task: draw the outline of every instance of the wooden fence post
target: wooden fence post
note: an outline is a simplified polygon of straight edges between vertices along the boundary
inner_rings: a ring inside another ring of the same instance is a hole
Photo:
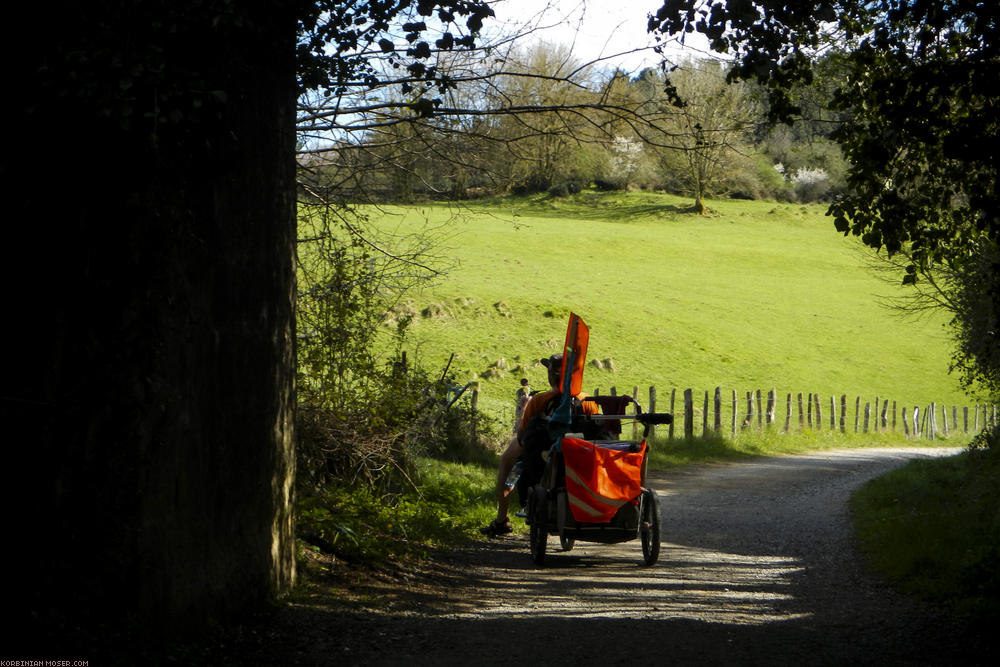
[[[932,442],[936,439],[936,402],[931,402],[928,412],[928,425],[929,437]]]
[[[669,412],[671,414],[676,414],[675,410],[676,388],[672,388],[671,392]],[[669,438],[672,440],[674,437],[674,425],[672,421],[668,428]]]
[[[944,436],[948,437],[949,433],[948,420],[947,410],[947,406],[942,406],[942,431]]]
[[[749,390],[746,394],[747,408],[747,413],[744,421],[742,425],[745,428],[752,425],[753,411],[753,392]]]
[[[722,408],[721,387],[717,386],[714,392],[714,432],[717,434],[721,433],[721,426],[722,422],[721,417]]]
[[[883,403],[880,415],[880,422],[881,420],[880,428],[884,430],[887,428],[887,418],[888,400],[884,400]]]
[[[776,390],[772,388],[772,389],[768,391],[766,420],[768,427],[772,426],[775,421]]]
[[[910,436],[910,432],[908,418],[907,410],[906,406],[902,406],[902,421],[905,435],[909,440]]]
[[[790,424],[792,411],[792,395],[790,392],[787,394],[786,405],[786,418],[784,428],[784,432],[788,432],[790,428]]]
[[[813,395],[810,391],[807,397],[807,424],[811,429],[813,425],[812,413],[813,407]]]
[[[638,440],[638,422],[633,419],[633,423],[632,427],[633,431],[632,438],[634,440]],[[632,394],[633,401],[637,401],[638,391],[638,386],[634,386]]]
[[[895,400],[893,400],[892,407],[892,431],[895,432],[896,430],[897,419],[896,418],[896,412],[897,404]]]
[[[738,403],[736,390],[732,390],[732,405],[731,428],[731,436],[734,440],[736,436],[737,427]]]
[[[708,430],[708,412],[709,414],[708,405],[709,395],[707,389],[704,394],[703,408],[702,427],[703,425],[702,435],[703,437],[707,434]]]
[[[964,433],[968,434],[969,428],[969,420],[968,418],[969,414],[969,410],[968,406],[963,406],[963,419]]]
[[[879,413],[880,400],[878,396],[876,396],[874,404],[874,414],[875,418],[874,421],[874,431],[877,432],[879,431],[878,415]]]
[[[863,433],[868,433],[870,417],[870,413],[871,403],[866,401],[864,410]]]
[[[830,430],[834,430],[836,426],[836,411],[835,396],[831,394],[830,399]]]
[[[842,394],[840,404],[841,402],[840,417],[840,431],[845,434],[846,431],[846,421],[847,399],[846,394]]]
[[[915,405],[913,415],[913,431],[914,439],[920,435],[920,423],[919,419],[920,415],[920,410],[918,406]]]
[[[649,412],[656,412],[656,390],[655,386],[649,386],[649,398],[647,410]],[[651,440],[655,434],[655,426],[651,426],[649,434],[649,440]],[[673,426],[669,426],[669,434],[671,440],[672,438]]]
[[[798,415],[799,429],[801,430],[804,426],[803,400],[803,396],[800,391],[797,396],[798,408]]]
[[[816,410],[815,411],[816,417],[815,424],[817,429],[822,429],[822,422],[821,405],[820,396],[817,392],[814,396],[815,406]]]
[[[858,433],[859,422],[860,412],[860,396],[856,397],[855,415],[854,432]]]
[[[758,427],[762,429],[763,413],[761,398],[761,391],[758,389],[754,391],[756,403],[757,411]]]
[[[693,408],[692,391],[690,388],[684,390],[684,438],[690,440],[693,436]]]

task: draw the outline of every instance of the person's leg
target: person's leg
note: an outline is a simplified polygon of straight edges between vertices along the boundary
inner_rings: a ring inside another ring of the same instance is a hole
[[[516,438],[512,438],[505,451],[501,454],[496,485],[497,503],[497,522],[502,523],[506,522],[511,493],[515,490],[506,486],[506,479],[523,451]]]

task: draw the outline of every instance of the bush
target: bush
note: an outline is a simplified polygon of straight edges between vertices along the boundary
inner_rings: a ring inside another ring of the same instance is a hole
[[[471,405],[468,395],[457,401],[457,381],[451,374],[431,373],[406,360],[401,351],[412,314],[394,317],[395,335],[389,342],[378,338],[388,333],[382,325],[393,301],[405,286],[388,283],[385,276],[398,273],[367,252],[367,245],[322,224],[317,232],[309,235],[310,244],[300,247],[300,292],[298,302],[298,476],[300,493],[314,493],[332,480],[387,489],[406,484],[416,457],[426,453],[444,456],[482,458],[481,449],[488,451],[494,434],[491,426]]]
[[[554,197],[565,197],[569,196],[570,192],[568,187],[566,183],[561,183],[551,186],[548,190],[548,194]]]
[[[827,200],[831,189],[831,184],[826,171],[821,168],[813,169],[803,168],[790,175],[790,180],[794,187],[797,199],[800,203],[809,203]]]
[[[594,187],[600,191],[616,191],[625,189],[626,185],[622,180],[614,180],[603,178],[599,178],[594,181]]]

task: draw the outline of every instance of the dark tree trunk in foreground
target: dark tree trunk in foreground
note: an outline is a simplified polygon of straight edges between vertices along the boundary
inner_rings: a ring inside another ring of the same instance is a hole
[[[5,610],[30,627],[71,642],[75,634],[103,639],[123,633],[164,636],[254,607],[289,588],[293,580],[292,477],[294,238],[294,18],[286,2],[260,0],[238,3],[103,0],[91,3],[46,3],[26,10],[34,15],[4,29],[22,34],[6,44],[5,66],[12,69],[3,128],[15,137],[0,158],[4,217],[3,264],[7,322],[2,417],[6,453],[4,575],[15,584],[4,595]],[[26,645],[25,656],[38,656],[41,646]]]

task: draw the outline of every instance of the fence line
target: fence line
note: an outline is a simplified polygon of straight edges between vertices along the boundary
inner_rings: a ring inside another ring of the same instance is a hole
[[[939,406],[935,401],[925,406],[898,405],[896,400],[876,396],[873,401],[863,401],[858,395],[854,402],[853,432],[897,432],[900,423],[907,438],[923,437],[933,441],[940,435],[947,436],[953,432],[976,433],[983,426],[997,426],[998,406],[994,404],[962,406],[962,421],[960,429],[958,406],[952,404],[950,423],[947,404]],[[692,388],[682,390],[683,404],[678,411],[676,404],[677,390],[671,389],[667,411],[675,415],[675,423],[668,426],[668,438],[675,438],[675,424],[686,439],[696,435],[695,422],[701,421],[700,435],[723,432],[723,423],[728,424],[730,435],[735,438],[738,432],[755,426],[758,430],[778,428],[780,402],[776,389],[767,390],[765,405],[760,389],[745,392],[745,411],[740,419],[737,391],[732,389],[728,421],[723,419],[724,407],[721,387],[716,387],[711,402],[707,389],[700,403],[701,415],[697,414],[695,394]],[[798,429],[837,430],[846,434],[848,426],[848,394],[830,395],[828,421],[823,421],[822,398],[819,393],[797,393],[795,402],[790,391],[784,400],[785,410],[782,432],[790,432],[796,412]],[[657,389],[650,385],[646,411],[657,412]],[[630,393],[637,400],[639,389],[637,385]],[[610,393],[617,396],[617,388],[611,387]],[[594,395],[601,395],[601,389],[595,389]],[[942,422],[938,428],[938,413]],[[713,418],[709,419],[710,405]],[[970,423],[970,406],[973,418]]]

